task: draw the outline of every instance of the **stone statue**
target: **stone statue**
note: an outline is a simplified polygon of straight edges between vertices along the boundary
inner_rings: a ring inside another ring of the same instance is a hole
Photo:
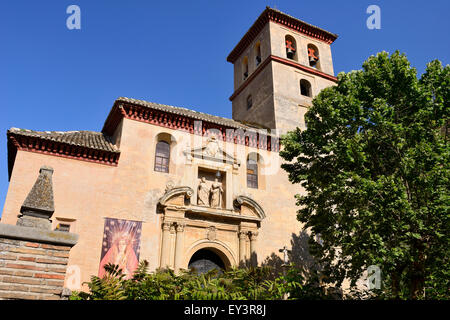
[[[283,253],[283,261],[284,263],[282,264],[287,265],[289,262],[288,253],[290,253],[290,250],[287,250],[287,247],[285,246],[284,245],[283,249],[278,249],[280,250],[278,251]]]
[[[198,205],[209,206],[209,200],[210,190],[205,178],[206,177],[202,177],[198,187],[198,198],[197,203]]]
[[[222,196],[223,190],[220,183],[218,182],[218,178],[216,177],[214,182],[211,187],[211,207],[216,208],[221,207],[222,201]]]

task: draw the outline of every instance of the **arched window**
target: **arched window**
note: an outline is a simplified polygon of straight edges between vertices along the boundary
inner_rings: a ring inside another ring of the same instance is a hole
[[[295,39],[291,36],[290,35],[286,35],[285,40],[286,54],[287,58],[294,60],[297,60],[297,54],[296,43]]]
[[[247,110],[251,108],[253,104],[252,100],[252,96],[250,94],[247,98]]]
[[[247,187],[249,188],[253,188],[257,189],[258,187],[258,166],[257,157],[251,155],[250,154],[247,160]]]
[[[255,46],[255,65],[258,66],[261,62],[261,45],[259,41]]]
[[[312,44],[308,44],[308,48],[307,46],[308,52],[308,57],[309,65],[314,68],[320,69],[319,56],[319,52],[317,48],[317,47]]]
[[[244,57],[243,62],[243,79],[246,80],[248,76],[249,72],[248,65],[248,57],[246,57],[248,56]]]
[[[156,145],[155,159],[155,163],[154,170],[160,172],[164,172],[168,173],[169,171],[170,149],[170,144],[165,141],[159,141]]]
[[[301,95],[309,97],[312,97],[312,93],[311,86],[310,82],[304,79],[301,79],[300,82],[300,91]]]

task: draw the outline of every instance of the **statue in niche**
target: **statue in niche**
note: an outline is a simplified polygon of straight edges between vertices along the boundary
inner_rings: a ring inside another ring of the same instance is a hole
[[[210,189],[206,181],[205,177],[202,177],[198,187],[198,198],[197,203],[198,205],[209,206],[209,203]]]
[[[222,203],[222,198],[223,190],[221,185],[218,181],[217,175],[215,179],[215,180],[211,187],[211,207],[216,208],[217,208],[221,207]]]

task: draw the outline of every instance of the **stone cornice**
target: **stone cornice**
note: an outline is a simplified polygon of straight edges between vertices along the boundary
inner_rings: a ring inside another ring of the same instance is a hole
[[[276,56],[271,56],[271,60],[288,65],[298,69],[326,79],[330,81],[337,82],[337,77],[334,76],[323,72],[313,68],[300,64],[299,63],[292,60],[287,59]]]
[[[258,67],[239,87],[229,98],[230,102],[245,89],[251,82],[264,68],[267,65],[272,61],[275,61],[295,68],[326,79],[330,81],[336,82],[337,78],[334,76],[325,73],[313,68],[308,67],[291,60],[272,55],[271,55],[265,59],[263,63],[261,63]]]
[[[292,30],[303,34],[310,37],[329,44],[333,43],[337,39],[337,35],[293,17],[277,10],[267,7],[247,32],[241,40],[227,57],[228,62],[234,63],[242,53],[251,43],[263,28],[269,21],[282,25]]]
[[[47,230],[29,227],[13,225],[5,224],[0,222],[0,237],[12,239],[33,241],[43,243],[73,247],[77,243],[79,236],[73,233],[58,231]]]
[[[68,143],[57,141],[48,140],[37,136],[28,136],[13,132],[8,132],[7,136],[8,140],[8,147],[9,177],[11,176],[12,170],[17,152],[17,150],[32,152],[61,157],[70,159],[86,161],[111,166],[117,166],[120,155],[120,152],[115,152],[104,150],[96,149],[84,146],[74,145]]]
[[[143,122],[171,129],[184,131],[190,134],[194,134],[204,136],[208,135],[208,131],[213,129],[219,131],[222,136],[222,141],[231,142],[251,147],[275,152],[279,152],[279,138],[275,136],[261,134],[258,129],[239,125],[223,124],[205,117],[200,117],[194,118],[188,115],[177,113],[178,109],[176,107],[171,113],[170,107],[163,110],[153,108],[151,104],[145,105],[141,104],[140,101],[135,102],[131,101],[125,101],[122,99],[117,99],[106,121],[102,132],[109,135],[113,135],[122,118]],[[198,121],[202,121],[200,128],[194,124]]]
[[[196,205],[192,205],[185,208],[186,212],[191,213],[203,215],[209,217],[214,217],[218,218],[231,219],[239,221],[246,221],[261,222],[263,218],[254,216],[243,215],[239,214],[232,210],[216,208],[212,208],[201,206]]]
[[[165,193],[158,201],[158,212],[161,213],[165,212],[164,208],[196,214],[205,215],[211,217],[216,217],[233,219],[259,222],[263,220],[266,216],[263,209],[256,201],[249,197],[241,195],[234,199],[234,209],[217,208],[213,208],[206,206],[202,206],[193,204],[189,201],[193,194],[193,188],[186,186],[180,186],[167,189]],[[256,216],[241,215],[239,212],[242,204],[245,204],[254,210],[256,214]],[[171,200],[180,196],[184,196],[184,204],[179,203],[179,199],[174,202]]]

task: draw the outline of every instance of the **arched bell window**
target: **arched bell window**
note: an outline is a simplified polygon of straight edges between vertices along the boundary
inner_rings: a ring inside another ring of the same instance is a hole
[[[255,65],[258,66],[261,62],[262,61],[261,54],[261,45],[259,41],[255,46]]]
[[[308,44],[307,48],[308,50],[308,58],[309,66],[314,67],[312,68],[320,69],[319,54],[318,48],[312,44]]]
[[[245,80],[247,79],[249,74],[248,61],[248,57],[246,57],[248,56],[244,57],[243,62],[243,79]]]
[[[155,157],[155,163],[154,170],[160,172],[164,172],[168,173],[169,171],[170,150],[170,146],[168,142],[164,141],[160,141],[156,144]]]
[[[285,43],[286,53],[287,58],[298,61],[297,60],[297,52],[296,43],[295,39],[291,36],[290,35],[286,35],[285,39]]]
[[[253,188],[257,189],[258,187],[258,164],[257,159],[258,158],[249,156],[247,160],[247,187],[249,188]]]
[[[304,79],[301,79],[300,82],[300,91],[301,95],[309,97],[312,97],[312,93],[311,86],[310,82]]]

